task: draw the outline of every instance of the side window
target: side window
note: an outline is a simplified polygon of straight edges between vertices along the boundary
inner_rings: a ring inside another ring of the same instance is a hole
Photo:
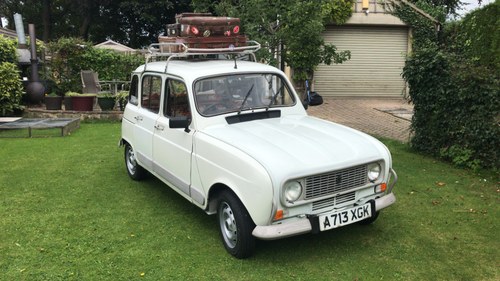
[[[166,91],[166,97],[164,100],[164,115],[167,117],[191,117],[189,103],[186,86],[183,82],[175,80],[168,80]]]
[[[162,82],[161,77],[157,76],[147,75],[143,77],[142,84],[141,106],[153,112],[157,113],[159,112],[161,87]]]
[[[138,89],[139,79],[137,75],[133,75],[132,79],[129,92],[129,101],[131,104],[138,105]]]

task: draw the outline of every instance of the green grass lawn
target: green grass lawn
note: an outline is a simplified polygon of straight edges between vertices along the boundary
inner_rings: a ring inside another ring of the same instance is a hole
[[[134,182],[128,178],[123,162],[123,149],[117,146],[120,135],[120,124],[85,124],[71,136],[33,139],[0,139],[0,280],[483,280],[500,280],[499,225],[499,178],[478,175],[411,152],[406,146],[393,141],[385,141],[393,153],[394,167],[400,178],[395,190],[398,202],[384,211],[376,222],[369,226],[353,225],[315,235],[304,235],[276,241],[258,241],[255,255],[247,260],[238,260],[227,254],[219,240],[215,217],[207,215],[157,180],[151,178],[143,182]]]

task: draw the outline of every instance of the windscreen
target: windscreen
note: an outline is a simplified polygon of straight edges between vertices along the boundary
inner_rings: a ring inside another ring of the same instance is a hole
[[[274,74],[240,74],[236,75],[231,75],[214,77],[198,80],[195,84],[195,101],[198,112],[205,116],[211,116],[235,112],[240,112],[257,109],[267,109],[275,107],[280,107],[293,106],[296,101],[286,82],[281,76]]]

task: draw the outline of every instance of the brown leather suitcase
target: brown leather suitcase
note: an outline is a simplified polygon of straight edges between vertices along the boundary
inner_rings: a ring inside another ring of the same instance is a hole
[[[185,37],[205,37],[218,36],[235,37],[239,36],[240,28],[240,18],[224,17],[216,17],[209,14],[189,13],[184,13],[176,16],[176,23],[179,25],[174,28],[177,28],[178,36]],[[167,34],[173,34],[172,32]]]
[[[203,37],[181,37],[159,36],[159,43],[183,43],[189,48],[213,49],[216,48],[225,48],[246,46],[247,41],[247,37],[243,35],[236,36],[228,37],[223,36]],[[164,52],[182,52],[184,51],[181,46],[162,46],[161,51]]]

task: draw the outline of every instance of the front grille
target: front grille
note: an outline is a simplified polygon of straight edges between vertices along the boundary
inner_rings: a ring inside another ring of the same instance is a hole
[[[305,200],[309,200],[315,198],[348,191],[355,188],[362,186],[368,183],[367,174],[367,164],[345,169],[322,174],[318,175],[310,176],[305,179]]]
[[[329,198],[313,202],[312,206],[312,210],[314,211],[329,207],[334,207],[332,206],[338,205],[351,201],[355,201],[356,197],[356,192],[351,192]]]

